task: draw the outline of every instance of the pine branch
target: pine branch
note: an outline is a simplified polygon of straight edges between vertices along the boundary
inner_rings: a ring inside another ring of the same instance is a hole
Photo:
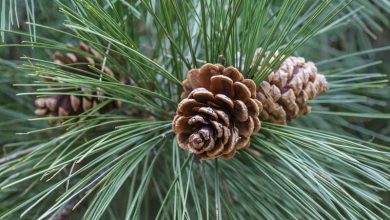
[[[155,217],[166,219],[339,219],[390,219],[389,209],[380,194],[389,191],[388,147],[377,144],[388,140],[388,129],[376,123],[386,123],[390,115],[383,113],[389,100],[386,75],[378,71],[384,64],[373,59],[374,53],[386,51],[390,48],[385,47],[353,52],[350,48],[369,48],[367,35],[377,34],[387,22],[388,5],[382,0],[378,2],[356,0],[348,4],[344,1],[257,1],[255,5],[251,0],[230,1],[128,0],[58,0],[53,3],[61,9],[53,15],[43,16],[30,8],[29,32],[23,33],[4,29],[4,18],[0,23],[0,32],[30,38],[17,48],[34,48],[34,53],[25,57],[21,69],[24,75],[13,69],[2,71],[1,83],[11,85],[17,83],[19,91],[7,85],[0,88],[2,98],[0,105],[2,131],[0,137],[2,143],[14,143],[20,150],[0,159],[0,218],[65,219],[79,204],[83,204],[84,219],[147,219]],[[294,53],[316,63],[320,73],[326,76],[331,88],[326,94],[312,101],[313,113],[291,122],[286,126],[263,122],[260,132],[251,136],[249,149],[239,151],[232,160],[198,161],[189,153],[179,147],[172,133],[172,117],[177,110],[185,74],[192,68],[208,63],[220,63],[238,68],[245,77],[255,79],[258,84],[286,58]],[[79,114],[64,116],[50,116],[31,119],[28,125],[22,122],[32,114],[34,103],[28,96],[14,96],[15,93],[40,97],[58,95],[107,100]],[[67,42],[78,44],[82,40],[104,56],[93,61],[103,66],[75,63],[67,65],[57,63],[47,56],[59,50],[70,59],[89,55],[76,47],[68,49]],[[104,72],[105,65],[129,78],[130,85],[125,85]],[[122,101],[123,107],[107,112],[98,111],[110,101]],[[253,62],[258,65],[266,52],[275,53],[279,49],[280,55],[270,63],[270,55],[259,69],[253,67]],[[43,120],[62,120],[61,125],[48,127]],[[257,47],[264,48],[258,60],[252,61]],[[16,136],[9,130],[11,126],[24,136]],[[0,60],[0,67],[17,65]],[[2,7],[1,18],[9,11]],[[39,2],[40,8],[52,7]],[[82,87],[94,93],[83,93]],[[73,172],[75,164],[80,167]]]

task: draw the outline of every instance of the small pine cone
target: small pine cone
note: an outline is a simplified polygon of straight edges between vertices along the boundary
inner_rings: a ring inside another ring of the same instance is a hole
[[[199,69],[193,69],[188,72],[187,77],[183,82],[184,91],[182,94],[182,100],[179,104],[173,123],[173,129],[176,134],[177,140],[180,147],[195,154],[197,158],[202,160],[211,159],[219,157],[226,159],[232,158],[237,150],[248,147],[250,143],[250,136],[259,130],[261,125],[259,118],[259,113],[262,109],[262,105],[256,98],[256,85],[251,79],[244,79],[242,74],[236,69],[232,67],[227,67],[217,64],[205,64]]]
[[[97,97],[68,95],[55,95],[36,99],[35,104],[37,108],[35,111],[35,115],[42,117],[43,116],[66,116],[77,115],[90,109],[103,101],[104,92],[98,89],[94,92],[90,89],[85,87],[74,90],[65,90],[68,92],[80,92],[91,96],[93,95]],[[69,53],[63,54],[57,51],[54,55],[55,60],[54,61],[56,64],[61,65],[61,68],[67,71],[82,75],[87,73],[93,71],[89,66],[93,66],[112,77],[118,77],[121,82],[127,83],[126,79],[123,74],[116,74],[107,66],[102,67],[100,63],[102,56],[95,50],[89,46],[83,43],[80,43],[79,48],[86,53],[81,54]],[[103,108],[98,111],[100,112],[104,112],[114,108],[120,107],[121,103],[117,101],[110,103]],[[58,121],[51,121],[50,124],[56,124]],[[98,78],[100,74],[96,73],[96,78]],[[59,92],[64,92],[64,90],[56,90]],[[50,81],[50,79],[46,78],[45,79]],[[73,47],[71,44],[69,47]]]
[[[99,99],[94,97],[93,98],[85,96],[65,95],[55,95],[53,96],[39,98],[35,100],[35,104],[37,108],[34,113],[35,115],[40,117],[47,116],[68,116],[77,115],[89,110],[90,109],[100,103]],[[112,102],[102,108],[98,112],[105,112],[110,110],[116,108],[120,107],[121,103],[119,102]],[[57,121],[53,120],[55,121],[50,121],[50,124],[56,125]]]
[[[312,62],[305,62],[304,57],[298,57],[290,56],[281,64],[279,68],[272,72],[257,88],[257,98],[263,105],[263,110],[260,114],[260,120],[281,124],[286,124],[288,121],[311,112],[311,108],[308,103],[308,101],[315,98],[322,93],[326,92],[329,87],[324,75],[318,73],[315,64]],[[276,53],[271,60],[278,55]]]

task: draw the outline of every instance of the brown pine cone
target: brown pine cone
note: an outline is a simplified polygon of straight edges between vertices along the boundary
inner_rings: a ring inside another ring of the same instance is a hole
[[[40,116],[66,116],[77,115],[90,109],[103,101],[104,92],[101,90],[93,91],[87,87],[74,90],[57,90],[57,92],[80,92],[90,96],[62,95],[55,95],[36,99],[35,104],[37,108],[35,111],[35,115]],[[86,75],[88,73],[95,73],[97,78],[101,75],[93,70],[88,66],[93,66],[112,77],[118,77],[122,82],[127,83],[123,74],[116,74],[107,66],[102,67],[101,62],[102,56],[95,50],[89,46],[83,43],[80,43],[79,48],[90,56],[83,54],[68,53],[64,54],[58,52],[54,53],[55,63],[62,66],[60,67],[67,71],[82,75]],[[104,112],[114,108],[120,107],[121,103],[117,101],[113,101],[100,110],[99,112]],[[51,121],[51,125],[61,121]],[[97,97],[90,97],[92,95]]]
[[[68,116],[77,115],[89,110],[90,109],[100,103],[98,99],[93,97],[93,98],[85,96],[65,95],[55,95],[50,97],[39,98],[35,100],[35,104],[37,108],[34,113],[39,117],[48,116]],[[121,102],[112,102],[100,109],[99,112],[102,113],[121,106]],[[58,122],[54,120],[49,123],[55,125]]]
[[[312,62],[305,62],[304,57],[298,57],[290,56],[275,70],[257,87],[257,98],[263,105],[263,110],[260,114],[260,120],[281,124],[286,124],[288,121],[311,112],[311,108],[308,103],[308,101],[315,98],[322,93],[326,92],[329,87],[324,75],[318,73],[315,64]],[[271,60],[278,55],[276,53],[271,59]],[[260,65],[264,65],[262,60]],[[258,50],[257,54],[262,50]]]
[[[250,136],[259,130],[261,125],[258,115],[262,109],[262,105],[256,98],[256,85],[252,80],[243,78],[243,76],[238,70],[233,67],[227,67],[217,64],[205,64],[199,69],[193,69],[188,72],[187,79],[183,81],[184,91],[182,95],[182,100],[179,104],[173,123],[173,129],[176,134],[177,140],[180,147],[195,154],[197,158],[202,160],[211,159],[219,157],[226,159],[232,158],[237,150],[248,147],[250,143]]]

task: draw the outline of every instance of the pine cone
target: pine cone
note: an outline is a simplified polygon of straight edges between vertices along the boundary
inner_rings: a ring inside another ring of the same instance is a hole
[[[94,98],[84,96],[66,95],[57,95],[41,98],[35,99],[35,104],[37,108],[34,113],[38,116],[42,117],[43,116],[66,116],[77,115],[82,113],[94,107],[101,102],[98,98],[92,97]],[[98,111],[102,113],[112,109],[120,107],[121,103],[119,102],[111,102]],[[50,121],[51,124],[56,124],[57,121],[53,120],[55,121]]]
[[[101,89],[94,92],[88,88],[81,88],[77,90],[56,90],[59,92],[81,92],[87,95],[93,95],[98,97],[67,95],[55,95],[36,99],[35,104],[37,108],[35,111],[35,115],[40,116],[64,116],[77,115],[90,109],[103,101],[101,97],[105,95]],[[54,55],[55,61],[56,64],[61,65],[61,68],[67,71],[82,75],[84,75],[88,72],[94,72],[89,66],[93,66],[112,77],[119,77],[120,81],[126,83],[126,80],[123,74],[115,74],[111,69],[106,66],[102,67],[100,63],[102,56],[95,50],[89,46],[81,42],[78,48],[91,55],[89,56],[82,54],[69,53],[63,54],[57,51]],[[104,112],[121,106],[121,102],[115,101],[105,106],[98,112]],[[51,121],[50,124],[54,124],[58,121]],[[96,78],[98,78],[100,74],[96,73]]]
[[[318,73],[315,64],[312,62],[305,62],[304,57],[298,57],[290,56],[282,63],[278,69],[270,73],[270,74],[257,88],[257,98],[263,105],[263,110],[260,114],[260,120],[281,124],[286,124],[288,121],[311,112],[311,108],[308,103],[308,101],[327,91],[328,85],[324,75]],[[257,55],[254,60],[256,59],[261,50],[262,49],[256,51]],[[272,60],[277,56],[277,52],[271,59]],[[260,64],[263,65],[263,59]],[[266,54],[267,57],[270,54]]]
[[[243,78],[242,74],[238,70],[233,67],[224,67],[218,64],[206,64],[199,69],[193,69],[188,72],[187,77],[183,82],[184,91],[182,95],[182,100],[179,104],[173,123],[173,129],[176,134],[177,140],[180,147],[195,154],[197,158],[205,160],[220,157],[227,159],[232,158],[237,150],[248,147],[250,143],[250,136],[260,129],[261,124],[258,118],[259,113],[262,109],[262,104],[256,98],[256,85],[252,80]]]

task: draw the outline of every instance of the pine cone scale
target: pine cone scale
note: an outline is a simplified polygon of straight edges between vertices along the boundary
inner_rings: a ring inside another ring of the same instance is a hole
[[[251,96],[252,97],[256,97],[256,85],[253,80],[248,79],[244,79],[243,81],[242,79],[242,83],[250,90]]]
[[[196,99],[197,100],[202,101],[200,102],[214,101],[214,97],[212,93],[213,92],[211,92],[204,88],[198,88],[194,90],[189,94],[188,98],[192,98],[192,97]]]
[[[219,102],[223,104],[222,105],[226,106],[230,111],[233,110],[234,106],[234,104],[233,100],[229,97],[225,95],[221,94],[219,94],[215,96],[217,103]]]
[[[211,77],[210,83],[211,83],[210,87],[210,91],[214,94],[222,94],[227,96],[228,97],[232,97],[234,96],[233,83],[233,79],[232,81],[229,77],[221,75],[219,75]]]
[[[252,95],[252,94],[249,88],[244,84],[240,82],[235,82],[234,85],[234,89],[235,99],[241,100],[245,102],[249,100]]]
[[[234,117],[238,120],[236,121],[242,122],[247,121],[249,116],[248,113],[248,109],[246,105],[243,101],[239,100],[235,100],[234,103],[234,113],[233,111]]]

